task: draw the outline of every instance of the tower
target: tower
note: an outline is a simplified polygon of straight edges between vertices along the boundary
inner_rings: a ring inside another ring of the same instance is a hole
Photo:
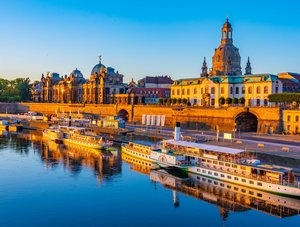
[[[202,66],[202,70],[201,77],[207,77],[208,75],[208,70],[205,56],[204,58],[203,65]]]
[[[251,75],[252,73],[252,69],[250,61],[250,60],[249,56],[248,59],[245,70],[245,75]]]
[[[225,23],[224,23],[221,31],[222,33],[221,39],[221,43],[219,47],[215,49],[215,53],[212,59],[212,70],[210,71],[210,75],[212,76],[231,75],[229,76],[236,75],[242,75],[241,67],[240,64],[241,58],[239,53],[239,49],[234,46],[232,36],[233,38],[233,30],[231,25],[229,22],[228,18],[227,18]]]

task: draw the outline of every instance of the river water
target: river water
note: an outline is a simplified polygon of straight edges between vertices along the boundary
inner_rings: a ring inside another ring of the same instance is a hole
[[[67,149],[53,143],[42,141],[41,134],[25,134],[4,135],[0,136],[0,226],[152,226],[250,226],[300,226],[300,201],[278,198],[279,203],[269,200],[243,194],[241,189],[237,192],[227,185],[197,176],[161,171],[152,171],[148,168],[147,164],[121,153],[117,146],[115,152],[100,155],[99,153],[78,149]],[[264,198],[274,198],[270,195],[262,194]]]

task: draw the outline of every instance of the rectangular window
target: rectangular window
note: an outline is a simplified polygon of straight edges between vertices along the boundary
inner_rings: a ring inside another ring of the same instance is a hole
[[[296,122],[300,121],[299,120],[299,116],[296,116],[295,119]]]
[[[291,116],[289,114],[287,117],[287,121],[290,121],[291,120]]]
[[[253,181],[249,181],[250,184],[254,184],[254,182]]]

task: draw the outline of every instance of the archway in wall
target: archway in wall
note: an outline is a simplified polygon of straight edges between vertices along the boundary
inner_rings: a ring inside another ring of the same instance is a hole
[[[236,128],[236,129],[241,131],[242,132],[257,132],[258,124],[258,118],[253,114],[249,112],[242,112],[235,118]]]
[[[129,117],[129,113],[125,110],[123,109],[119,111],[118,114],[119,117],[127,121],[128,121]]]

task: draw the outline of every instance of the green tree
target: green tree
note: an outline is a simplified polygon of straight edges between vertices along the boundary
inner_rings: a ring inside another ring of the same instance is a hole
[[[228,104],[232,104],[232,99],[229,97],[225,99],[225,103]]]
[[[238,98],[233,98],[232,101],[233,104],[238,104],[239,101]]]
[[[243,97],[239,98],[239,104],[245,104],[245,99],[246,98]]]
[[[175,97],[174,99],[173,97],[172,102],[173,105],[177,103],[177,99]]]
[[[161,106],[162,105],[164,101],[163,98],[159,98],[158,102]]]
[[[225,103],[225,98],[224,97],[220,97],[219,99],[219,103],[222,105],[226,104]]]
[[[167,105],[171,105],[172,101],[172,98],[168,98],[167,101]]]

